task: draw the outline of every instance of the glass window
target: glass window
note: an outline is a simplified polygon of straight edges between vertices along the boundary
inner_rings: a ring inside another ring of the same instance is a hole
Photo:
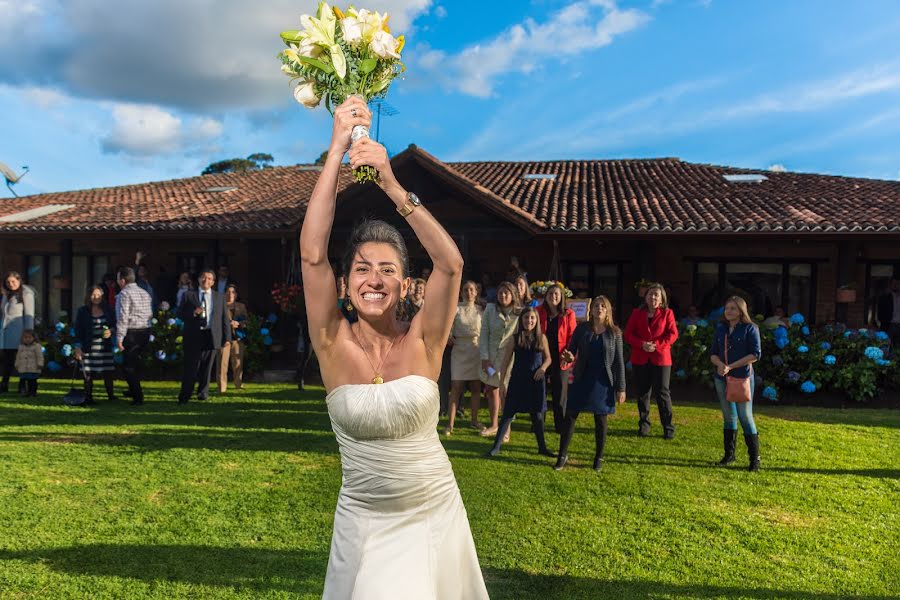
[[[767,317],[773,314],[775,307],[782,304],[782,286],[783,264],[753,263],[726,263],[726,283],[725,296],[738,295],[747,300],[751,315],[761,314]]]
[[[594,266],[593,292],[592,297],[603,295],[611,300],[618,307],[617,289],[618,291],[618,266],[615,264],[599,264]]]
[[[699,262],[696,266],[695,299],[695,303],[703,315],[707,314],[712,310],[720,305],[722,301],[719,290],[719,264],[712,262]]]
[[[29,286],[33,288],[35,292],[35,315],[43,318],[44,312],[44,256],[30,256],[28,259],[28,270],[26,276],[26,280]]]
[[[94,263],[93,274],[93,280],[90,285],[99,285],[102,281],[103,275],[110,271],[109,256],[97,256],[93,258]]]
[[[812,265],[807,263],[805,264],[791,264],[789,267],[789,280],[788,305],[786,308],[786,314],[792,314],[796,312],[809,316],[811,312],[813,287],[812,280]]]
[[[89,257],[83,256],[75,256],[73,259],[72,282],[72,296],[73,308],[80,307],[83,303],[86,292],[89,286],[93,285],[90,281],[90,277],[88,269],[89,263]]]
[[[61,257],[58,255],[49,256],[49,271],[51,284],[48,297],[49,319],[55,322],[60,316],[63,310],[61,299],[61,290],[59,285],[61,274]]]
[[[890,282],[895,273],[894,266],[889,264],[870,264],[869,269],[869,278],[867,285],[868,296],[866,299],[866,322],[874,325],[877,321],[877,314],[878,298],[889,291]],[[898,275],[900,275],[900,270],[897,271]]]
[[[574,298],[588,298],[591,296],[590,277],[590,265],[581,263],[579,264],[572,264],[567,266],[567,286],[572,290]]]

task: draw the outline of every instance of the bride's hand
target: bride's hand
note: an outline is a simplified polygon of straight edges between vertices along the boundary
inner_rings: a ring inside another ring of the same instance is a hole
[[[385,147],[379,143],[369,138],[362,138],[353,144],[349,154],[350,165],[354,168],[364,165],[374,167],[380,174],[380,184],[383,189],[387,190],[393,185],[398,183],[392,171],[390,161]]]
[[[337,152],[343,156],[351,146],[351,133],[354,126],[359,125],[369,127],[371,123],[371,113],[364,101],[357,97],[350,97],[335,109],[332,137],[329,152]]]

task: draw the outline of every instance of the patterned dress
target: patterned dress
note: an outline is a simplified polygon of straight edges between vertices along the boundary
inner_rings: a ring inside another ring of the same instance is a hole
[[[107,339],[103,339],[104,327],[109,327],[105,316],[95,317],[92,316],[92,323],[91,344],[89,348],[84,350],[83,370],[87,373],[100,373],[112,371],[115,369],[111,347],[111,338]]]

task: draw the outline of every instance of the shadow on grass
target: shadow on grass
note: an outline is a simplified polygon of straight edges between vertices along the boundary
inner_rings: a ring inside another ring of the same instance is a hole
[[[740,460],[733,465],[724,468],[719,466],[712,460],[667,458],[661,458],[657,456],[637,455],[621,455],[617,456],[607,456],[604,462],[627,464],[670,466],[693,468],[703,468],[727,470],[746,470],[746,463],[740,465]],[[761,469],[766,472],[780,472],[819,475],[840,476],[848,475],[887,479],[900,479],[900,469],[883,468],[861,469],[833,469],[778,466],[766,466],[764,462]]]
[[[287,452],[307,452],[323,454],[336,454],[338,449],[336,440],[330,432],[284,431],[259,431],[192,429],[169,429],[162,428],[122,432],[98,433],[63,433],[40,431],[20,431],[0,434],[0,441],[98,445],[124,448],[139,452],[181,449]]]
[[[796,600],[814,598],[825,600],[886,600],[894,596],[835,594],[805,591],[782,590],[769,588],[731,587],[700,584],[681,584],[629,579],[602,579],[557,575],[537,575],[514,569],[500,569],[484,568],[483,572],[492,600],[562,599],[629,598],[667,598],[671,597],[703,599],[736,597],[757,600]]]
[[[328,556],[326,552],[302,550],[277,550],[257,548],[224,548],[189,545],[130,545],[96,544],[19,552],[11,551],[0,551],[0,561],[23,561],[41,564],[61,573],[74,576],[111,577],[124,578],[148,583],[161,582],[173,582],[194,585],[232,587],[239,591],[254,591],[258,593],[276,591],[321,595]]]

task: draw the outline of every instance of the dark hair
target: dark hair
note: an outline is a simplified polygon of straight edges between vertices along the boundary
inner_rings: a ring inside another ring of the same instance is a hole
[[[128,284],[135,283],[136,280],[135,271],[132,267],[120,267],[117,272],[117,280],[122,279]]]
[[[2,285],[4,294],[9,298],[15,296],[20,303],[23,302],[23,289],[24,285],[21,274],[16,271],[9,271],[4,278]],[[7,280],[12,277],[18,280],[20,285],[17,290],[13,291],[8,285]]]
[[[115,282],[116,280],[114,273],[110,272],[106,272],[102,277],[101,281],[103,282],[110,281]]]
[[[544,295],[544,303],[547,307],[551,306],[548,300],[551,290],[556,289],[560,291],[560,301],[556,308],[557,313],[561,314],[565,312],[566,307],[565,300],[565,293],[563,288],[560,284],[556,283],[548,287]]]
[[[646,300],[647,297],[652,290],[657,289],[660,291],[661,297],[661,301],[660,308],[664,309],[668,308],[668,296],[664,286],[660,283],[651,283],[647,288],[643,296],[645,307],[647,307]]]
[[[525,307],[519,315],[519,320],[517,324],[515,336],[515,346],[519,348],[534,350],[541,347],[541,335],[540,322],[536,310],[532,307]],[[524,327],[524,317],[533,312],[538,320],[535,327],[531,331],[526,331]]]
[[[229,290],[234,290],[236,299],[239,297],[238,291],[236,285],[232,284],[226,285],[225,292],[226,295]]]
[[[392,247],[397,253],[400,260],[401,277],[405,277],[409,271],[408,264],[408,251],[403,237],[395,227],[382,220],[370,219],[362,222],[355,227],[350,235],[342,263],[342,270],[344,275],[348,280],[354,259],[362,245],[368,243],[384,243]]]
[[[95,290],[99,290],[104,298],[106,296],[104,289],[101,286],[95,285],[90,287],[87,291],[85,295],[84,302],[85,305],[90,306],[91,304],[91,297],[94,291]]]
[[[35,330],[33,329],[24,329],[20,338],[20,343],[24,341],[24,337],[27,335],[31,335],[33,339],[34,342],[39,342],[39,340]]]

